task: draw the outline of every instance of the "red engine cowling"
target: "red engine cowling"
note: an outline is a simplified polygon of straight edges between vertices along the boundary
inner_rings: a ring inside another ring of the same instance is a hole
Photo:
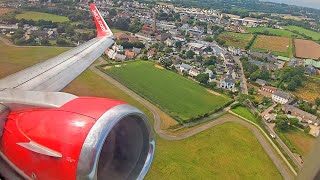
[[[150,166],[154,152],[154,136],[150,125],[145,115],[137,109],[123,102],[109,99],[86,97],[80,97],[72,100],[57,108],[36,108],[13,111],[11,111],[7,117],[1,140],[1,151],[10,164],[14,164],[14,168],[25,177],[33,179],[105,179],[142,179],[145,175]]]

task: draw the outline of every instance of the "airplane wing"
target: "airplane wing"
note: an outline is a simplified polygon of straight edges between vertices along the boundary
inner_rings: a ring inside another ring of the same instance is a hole
[[[110,29],[95,6],[96,5],[91,4],[90,7],[96,23],[98,33],[97,37],[83,44],[64,53],[60,55],[21,71],[6,77],[0,80],[0,90],[11,89],[29,90],[40,91],[60,91],[66,86],[74,79],[78,76],[87,68],[109,47],[113,44],[113,35]]]

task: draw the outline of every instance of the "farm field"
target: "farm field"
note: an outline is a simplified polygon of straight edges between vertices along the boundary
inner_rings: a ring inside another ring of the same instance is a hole
[[[262,27],[255,27],[253,28],[247,28],[247,31],[251,33],[262,33],[266,31],[267,31],[272,34],[279,36],[286,37],[302,37],[299,35],[294,33],[287,30],[279,29],[268,28]]]
[[[209,129],[187,139],[179,141],[168,141],[158,138],[157,139],[157,146],[154,160],[148,173],[145,179],[147,180],[160,179],[282,179],[280,174],[255,137],[248,129],[241,125],[236,123],[228,122]],[[221,117],[222,118],[228,118],[229,114]]]
[[[253,34],[245,34],[229,32],[227,32],[219,35],[219,38],[226,41],[226,45],[228,46],[232,46],[242,48],[244,49],[248,44],[253,37]]]
[[[296,31],[302,34],[304,34],[311,37],[314,40],[320,40],[320,32],[312,31],[307,29],[301,28],[303,27],[293,26],[285,26],[285,29],[287,29],[291,31]]]
[[[320,44],[317,43],[313,41],[307,40],[296,39],[294,40],[295,46],[295,51],[296,57],[303,58],[317,59],[320,58]]]
[[[283,37],[271,36],[259,35],[256,39],[251,48],[253,50],[263,52],[271,52],[276,55],[285,56],[287,57],[292,56],[292,43],[291,38]]]
[[[47,48],[41,47],[12,47],[5,45],[1,40],[0,42],[0,54],[1,52],[0,61],[0,78],[2,78],[6,76],[26,68],[27,67],[48,59],[64,52],[68,50],[68,48],[56,47],[45,47]]]
[[[298,97],[306,100],[310,102],[314,102],[317,97],[320,98],[320,79],[314,79],[308,78],[308,80],[304,82],[304,87],[301,87],[294,92],[293,93],[294,95]]]
[[[281,138],[285,143],[292,151],[300,154],[303,156],[309,155],[307,154],[310,153],[313,148],[315,143],[316,143],[316,138],[310,135],[305,133],[297,128],[292,128],[285,132],[278,132],[278,133]]]
[[[5,14],[13,10],[14,9],[8,8],[2,8],[1,6],[0,11],[0,16]]]
[[[27,20],[31,20],[31,19],[35,21],[42,20],[57,22],[65,22],[70,20],[67,17],[53,14],[39,12],[31,11],[27,11],[21,14],[16,15],[17,20],[18,19],[22,19],[23,18]]]
[[[123,63],[118,67],[112,66],[112,68],[104,70],[107,73],[140,95],[159,107],[164,111],[177,120],[182,123],[194,117],[212,112],[217,109],[222,107],[231,100],[229,98],[222,96],[218,96],[210,93],[204,88],[197,83],[187,79],[173,72],[164,69],[156,68],[153,63],[145,61],[137,61],[135,62]]]

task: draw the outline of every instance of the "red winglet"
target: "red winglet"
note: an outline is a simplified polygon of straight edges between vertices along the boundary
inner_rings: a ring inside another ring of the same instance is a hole
[[[113,34],[105,21],[98,10],[94,4],[90,4],[91,11],[94,18],[98,34],[97,33],[97,37],[112,37],[113,35]]]

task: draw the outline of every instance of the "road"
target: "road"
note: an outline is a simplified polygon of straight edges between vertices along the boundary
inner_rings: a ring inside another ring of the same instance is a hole
[[[242,92],[244,94],[248,94],[247,82],[247,78],[246,80],[242,64],[240,60],[240,57],[238,56],[233,56],[235,61],[236,61],[236,63],[240,66],[241,72],[241,80],[242,78],[241,82],[241,86]]]
[[[217,125],[222,124],[228,122],[233,122],[241,124],[249,129],[257,138],[263,148],[275,165],[284,178],[285,179],[293,179],[288,172],[286,166],[280,161],[275,153],[272,149],[277,148],[274,144],[273,148],[269,143],[273,144],[271,140],[264,137],[263,132],[253,125],[237,117],[233,116],[226,118],[219,118],[216,120],[193,129],[185,133],[180,134],[176,135],[170,135],[168,134],[160,128],[161,121],[160,117],[158,113],[148,102],[126,87],[106,74],[95,68],[96,64],[89,67],[92,71],[123,91],[150,110],[153,114],[155,120],[154,127],[155,130],[158,135],[165,140],[174,141],[185,139],[208,129]],[[278,149],[278,153],[281,153]]]
[[[270,134],[274,134],[276,137],[275,139],[282,148],[288,155],[296,165],[299,169],[301,169],[303,165],[303,161],[302,160],[299,156],[299,155],[292,152],[282,140],[277,134],[274,130],[273,126],[272,125],[267,123],[263,120],[263,123]],[[278,104],[274,103],[273,105],[260,114],[262,118],[265,115],[269,114],[269,112]]]

